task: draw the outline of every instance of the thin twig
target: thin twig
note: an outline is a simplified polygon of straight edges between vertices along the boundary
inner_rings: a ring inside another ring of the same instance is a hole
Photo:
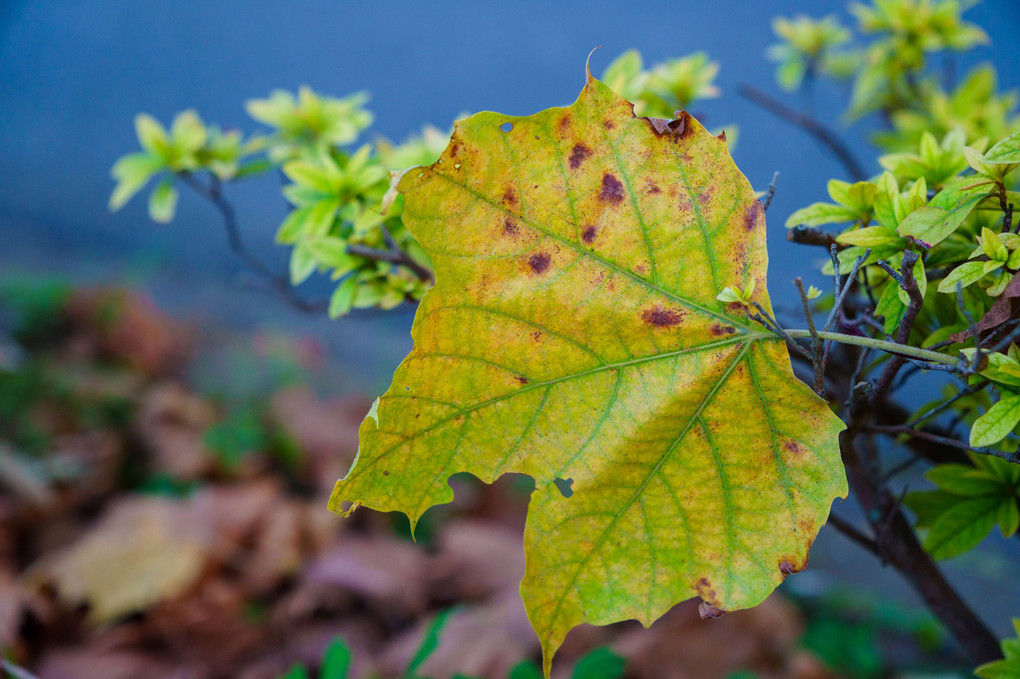
[[[274,290],[293,306],[303,311],[322,313],[330,306],[328,300],[308,301],[297,295],[286,273],[277,273],[247,247],[243,239],[234,208],[224,195],[221,181],[215,175],[211,175],[207,186],[193,174],[185,172],[177,174],[183,183],[212,204],[220,214],[226,231],[229,246],[232,252],[242,260],[251,271],[267,281]],[[389,249],[383,250],[357,244],[349,244],[346,249],[348,253],[376,261],[386,262],[405,267],[411,271],[422,281],[429,282],[434,280],[433,272],[417,262],[406,252],[400,248],[384,224],[380,230]]]
[[[899,324],[895,337],[897,343],[907,345],[913,325],[923,305],[923,296],[913,273],[914,266],[920,256],[917,252],[906,250],[903,255],[900,270],[900,276],[899,287],[908,294],[909,302]],[[897,373],[906,361],[904,357],[894,355],[886,364],[876,384],[872,396],[875,404],[880,403],[888,391]]]
[[[761,204],[762,202],[763,211],[767,211],[771,204],[776,192],[777,184],[780,174],[777,170],[773,175],[772,179],[765,194],[762,199]]]
[[[903,425],[911,428],[940,414],[949,408],[961,399],[983,390],[989,381],[984,380],[960,391],[933,409],[913,418]]]
[[[922,460],[922,458],[915,454],[911,454],[911,456],[906,460],[895,466],[886,472],[883,477],[883,481],[888,481],[912,467]]]
[[[901,284],[902,278],[900,274],[890,265],[886,261],[882,260],[879,260],[875,263],[879,266],[897,283],[897,285]]]
[[[834,514],[830,513],[826,523],[833,526],[837,530],[852,541],[879,558],[880,554],[877,542],[865,535],[850,523],[842,519]]]
[[[823,327],[826,332],[830,332],[838,318],[842,316],[845,299],[860,269],[870,256],[871,250],[866,250],[864,254],[857,258],[845,281],[841,280],[840,267],[836,247],[832,245],[830,252],[834,273],[834,303]],[[820,361],[821,365],[820,370],[824,373],[830,350],[831,352],[832,340],[824,342]]]
[[[810,307],[810,302],[805,291],[802,279],[798,277],[793,280],[800,296],[804,315],[811,335],[811,353],[810,357],[812,362],[814,379],[813,386],[814,391],[820,396],[824,393],[824,367],[821,360],[824,343],[818,334]]]
[[[803,347],[766,311],[762,305],[756,302],[752,302],[753,306],[757,309],[759,313],[751,316],[751,319],[759,323],[788,342],[788,345],[795,349],[806,357],[811,358],[811,353]]]
[[[246,247],[233,207],[223,194],[221,182],[213,174],[208,185],[203,184],[196,176],[189,173],[180,173],[178,176],[184,184],[213,205],[220,214],[226,232],[229,248],[250,270],[268,283],[272,289],[294,307],[307,312],[321,313],[328,308],[328,301],[323,300],[315,301],[306,300],[297,295],[285,274],[276,272]]]
[[[821,246],[827,249],[834,247],[841,248],[832,235],[827,233],[816,227],[810,227],[803,225],[799,225],[791,228],[787,231],[787,240],[794,243],[808,245]]]
[[[743,83],[739,88],[740,95],[789,123],[802,129],[829,149],[837,158],[854,181],[864,181],[867,177],[861,164],[846,144],[840,139],[838,135],[818,120],[799,112],[758,89]]]
[[[981,454],[1000,458],[1013,463],[1020,463],[1020,453],[1003,451],[988,447],[974,447],[962,441],[905,426],[885,426],[875,425],[867,428],[871,432],[889,435],[906,435],[922,439],[931,442]]]

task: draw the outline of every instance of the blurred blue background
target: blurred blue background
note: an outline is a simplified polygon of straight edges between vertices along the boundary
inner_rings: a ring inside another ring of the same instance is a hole
[[[747,82],[776,94],[772,65],[763,54],[773,39],[769,20],[776,14],[846,15],[842,0],[807,0],[625,3],[477,2],[214,2],[191,0],[168,2],[42,0],[32,3],[4,0],[0,2],[0,273],[57,273],[88,281],[131,281],[147,288],[164,308],[202,323],[284,328],[320,338],[343,371],[334,378],[338,389],[374,393],[386,388],[392,369],[408,349],[412,308],[392,313],[360,312],[337,323],[297,312],[253,284],[227,249],[218,215],[207,205],[185,192],[176,221],[165,227],[149,222],[142,197],[117,214],[108,213],[109,169],[117,157],[136,148],[132,120],[142,110],[167,122],[176,111],[194,106],[206,120],[251,131],[258,129],[243,111],[244,100],[304,84],[334,96],[369,89],[377,120],[369,132],[398,140],[428,122],[444,128],[461,112],[489,109],[520,115],[572,101],[583,83],[585,57],[598,44],[591,68],[597,75],[623,49],[639,47],[648,63],[702,49],[721,63],[722,99],[699,104],[693,113],[711,127],[735,123],[741,130],[734,158],[756,188],[764,189],[775,170],[783,173],[769,217],[772,297],[782,306],[793,301],[789,278],[814,271],[819,252],[785,243],[784,220],[794,209],[823,198],[828,177],[845,177],[841,167],[808,137],[735,95],[738,83]],[[1020,39],[1020,4],[1015,0],[987,0],[966,15],[989,33],[994,44],[961,56],[957,73],[985,59],[996,62],[1005,89],[1020,86],[1016,52]],[[282,266],[286,253],[271,241],[286,208],[272,177],[228,188],[252,249]],[[817,91],[816,109],[820,118],[837,122],[847,93],[823,84]],[[953,569],[972,587],[998,576],[999,562],[954,563]],[[1018,608],[1016,594],[993,598],[985,614],[1002,629]],[[840,552],[823,551],[830,568],[855,581],[863,557],[841,566]],[[862,158],[874,158],[864,135],[868,121],[843,132]]]
[[[773,40],[769,20],[776,14],[846,15],[842,0],[757,2],[554,3],[526,0],[504,3],[442,2],[205,2],[141,3],[128,0],[5,2],[0,3],[0,266],[7,270],[62,272],[88,279],[131,279],[148,287],[162,305],[174,310],[245,325],[277,322],[319,333],[350,369],[349,387],[363,392],[385,388],[391,368],[406,351],[412,310],[394,314],[364,312],[339,324],[301,317],[252,285],[226,247],[221,226],[210,207],[186,192],[175,222],[160,227],[146,219],[144,194],[115,215],[107,211],[110,166],[118,156],[136,148],[132,117],[143,110],[166,122],[179,110],[195,106],[205,120],[253,131],[258,127],[243,111],[244,100],[304,84],[334,96],[368,89],[377,120],[369,132],[400,140],[426,122],[445,128],[459,113],[488,109],[521,115],[572,101],[583,83],[584,58],[598,45],[591,67],[597,75],[623,49],[639,47],[648,63],[702,49],[721,63],[722,99],[697,104],[694,113],[711,127],[734,123],[741,128],[735,159],[756,188],[765,188],[775,170],[783,174],[769,217],[773,298],[781,304],[792,299],[787,272],[808,273],[818,253],[786,244],[782,223],[792,210],[823,197],[826,178],[844,176],[841,167],[809,138],[736,95],[736,86],[744,81],[774,92],[773,66],[762,53]],[[994,44],[963,55],[957,72],[984,59],[997,62],[1005,88],[1020,85],[1014,50],[1020,39],[1020,4],[1013,0],[987,0],[966,15],[988,31]],[[283,263],[286,253],[271,242],[286,207],[272,178],[230,188],[250,245],[266,258]],[[815,103],[820,117],[836,121],[845,103],[845,92],[821,86]],[[870,155],[863,135],[853,128],[845,136],[865,159]]]

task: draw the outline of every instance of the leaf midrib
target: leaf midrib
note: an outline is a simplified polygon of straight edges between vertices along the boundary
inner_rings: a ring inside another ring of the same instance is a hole
[[[660,473],[662,467],[677,449],[690,431],[700,420],[702,413],[718,392],[737,366],[744,360],[752,344],[748,342],[732,359],[724,372],[715,382],[710,390],[673,441],[652,468],[624,506],[615,514],[606,526],[593,546],[578,563],[569,584],[561,588],[555,608],[549,618],[551,627],[561,609],[567,594],[575,585],[578,578],[592,556],[597,553],[620,518],[624,515],[643,493],[653,478]]]
[[[400,441],[370,460],[367,466],[359,466],[356,461],[349,475],[344,481],[350,481],[409,441],[424,435],[462,416],[491,405],[520,395],[536,389],[610,370],[616,370],[653,361],[746,342],[749,346],[755,342],[766,339],[779,339],[770,333],[764,332],[758,332],[667,352],[631,359],[615,363],[607,363],[582,371],[573,373],[549,380],[531,383],[515,390],[462,409],[440,420],[425,428],[403,437]],[[384,398],[418,398],[415,394],[385,394]],[[401,434],[379,429],[383,433]]]
[[[569,247],[583,257],[589,257],[614,272],[622,275],[644,286],[649,290],[696,311],[736,327],[745,333],[749,333],[750,329],[737,318],[724,315],[707,308],[694,301],[664,289],[631,271],[605,258],[593,251],[586,249],[535,221],[509,209],[463,183],[444,173],[433,171],[433,176],[440,178],[471,195],[478,200],[501,212],[518,220],[540,233]],[[405,205],[405,212],[409,211]]]

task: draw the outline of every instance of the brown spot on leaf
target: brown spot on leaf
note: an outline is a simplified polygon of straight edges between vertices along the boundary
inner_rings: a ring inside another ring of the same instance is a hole
[[[530,256],[528,260],[528,264],[534,273],[539,274],[544,273],[549,267],[551,260],[550,255],[541,251]]]
[[[540,340],[542,336],[541,332],[536,330],[531,333],[531,338],[536,342]]]
[[[513,187],[508,187],[505,191],[502,197],[502,203],[507,206],[516,206],[518,202],[518,199],[515,191]]]
[[[722,130],[718,136],[717,134],[717,139],[724,142],[726,141],[726,133],[724,129],[723,132]]]
[[[577,169],[585,160],[593,155],[593,151],[586,145],[582,143],[578,143],[573,146],[569,158],[569,164],[571,169]]]
[[[604,119],[606,120],[603,120],[603,127],[607,130],[611,130],[615,128],[615,124],[612,120],[608,119]]]
[[[802,458],[807,451],[803,445],[792,439],[788,439],[783,442],[783,449],[796,459]]]
[[[680,311],[656,305],[642,312],[642,319],[647,323],[656,327],[673,327],[678,325],[682,322],[684,314]]]
[[[698,194],[698,202],[703,206],[707,205],[712,199],[712,195],[708,192],[703,192]]]
[[[389,475],[389,471],[387,470],[383,470],[382,473],[383,476],[387,476]]]
[[[505,217],[503,224],[503,231],[506,235],[513,236],[518,233],[518,228],[517,221],[511,217]]]
[[[581,235],[582,241],[587,244],[591,244],[595,239],[598,233],[597,227],[590,225],[583,229]]]
[[[709,329],[711,334],[714,336],[730,335],[735,333],[736,329],[730,325],[713,324]]]
[[[450,148],[449,155],[452,159],[456,157],[460,149],[460,144],[455,141],[450,144]]]
[[[623,186],[619,179],[611,173],[605,172],[602,178],[601,191],[599,195],[600,200],[614,204],[618,204],[623,201],[625,194]]]
[[[649,181],[647,185],[647,192],[649,195],[653,195],[661,193],[661,190],[658,185],[653,182]]]
[[[744,218],[743,223],[745,231],[752,232],[759,222],[760,218],[764,216],[764,210],[762,205],[758,200],[754,200],[752,205],[748,207],[744,214]]]
[[[530,382],[529,381],[526,377],[520,376],[516,376],[515,378],[518,383],[522,385],[526,385]]]
[[[559,131],[561,135],[565,135],[568,131],[571,124],[571,114],[568,112],[563,114],[563,115],[558,122],[557,126]]]
[[[698,595],[704,602],[708,603],[716,601],[716,594],[709,579],[703,576],[695,583],[694,588]]]

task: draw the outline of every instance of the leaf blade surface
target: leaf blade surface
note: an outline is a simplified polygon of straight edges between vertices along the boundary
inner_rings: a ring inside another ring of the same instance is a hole
[[[786,575],[805,567],[810,544],[826,517],[833,498],[847,494],[836,438],[843,426],[826,405],[794,377],[783,345],[715,298],[728,284],[755,290],[751,298],[768,309],[764,211],[725,146],[687,114],[670,123],[633,117],[631,105],[591,77],[575,104],[522,118],[483,112],[458,123],[449,146],[438,163],[403,175],[404,221],[432,258],[438,280],[419,306],[412,332],[415,345],[362,429],[359,458],[330,501],[335,511],[347,502],[408,513],[413,524],[428,507],[453,500],[447,477],[466,470],[488,483],[508,472],[526,473],[536,480],[526,530],[527,570],[521,592],[548,662],[568,630],[583,622],[603,624],[634,617],[648,625],[677,602],[697,595],[717,609],[730,610],[759,604]],[[556,487],[558,479],[572,482],[569,499]]]

